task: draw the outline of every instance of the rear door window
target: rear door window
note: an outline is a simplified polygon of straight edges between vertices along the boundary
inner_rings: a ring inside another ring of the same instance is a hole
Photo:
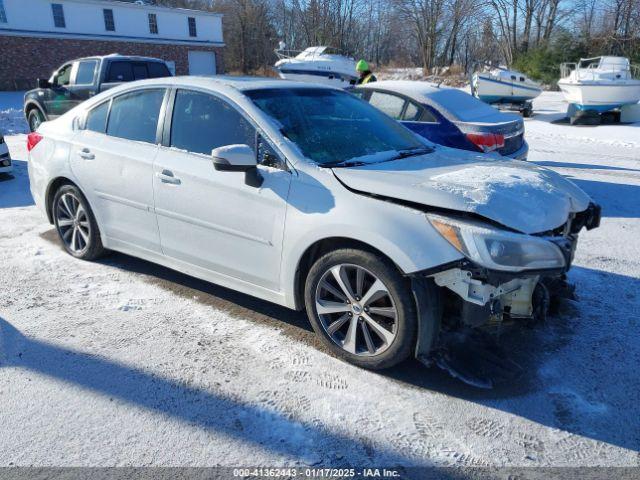
[[[108,121],[107,134],[115,137],[155,144],[159,114],[165,93],[165,89],[145,89],[122,95],[113,99]]]
[[[256,137],[256,130],[236,109],[227,102],[219,98],[209,94],[194,91],[178,90],[175,100],[171,130],[170,146],[198,154],[210,155],[213,149],[223,146],[235,144],[245,144],[255,149]]]
[[[370,104],[382,111],[391,117],[398,120],[401,118],[402,113],[405,102],[403,98],[391,94],[374,91],[369,100]]]
[[[78,67],[75,80],[75,85],[90,85],[94,83],[95,74],[98,62],[94,60],[88,61],[81,61],[78,63]]]
[[[110,63],[108,72],[106,78],[106,83],[123,82],[129,82],[134,80],[133,71],[132,66],[130,62],[120,61]]]

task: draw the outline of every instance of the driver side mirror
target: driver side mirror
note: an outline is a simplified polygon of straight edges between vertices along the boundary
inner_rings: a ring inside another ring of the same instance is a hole
[[[47,79],[38,78],[37,80],[37,84],[38,88],[42,89],[46,89],[51,87],[51,84],[49,80]]]
[[[258,188],[262,185],[263,179],[257,168],[257,158],[253,149],[245,144],[236,144],[215,148],[211,154],[215,170],[226,171],[245,172],[245,184]]]

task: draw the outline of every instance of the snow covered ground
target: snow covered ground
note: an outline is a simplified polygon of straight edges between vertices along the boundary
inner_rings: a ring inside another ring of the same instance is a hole
[[[0,92],[0,134],[8,135],[28,132],[28,126],[24,117],[23,110],[23,102],[24,92]]]
[[[570,279],[577,285],[578,301],[570,302],[544,324],[507,334],[503,343],[528,373],[521,380],[492,391],[474,389],[412,361],[385,373],[371,373],[340,362],[324,353],[303,315],[116,253],[97,263],[80,262],[62,252],[51,227],[36,210],[28,191],[25,142],[20,116],[9,114],[0,94],[3,128],[15,163],[15,178],[0,181],[0,466],[292,465],[339,466],[397,465],[474,466],[640,466],[640,173],[640,125],[587,127],[551,124],[565,107],[558,94],[545,93],[534,103],[538,114],[526,122],[531,161],[566,174],[603,206],[602,228],[583,233]]]

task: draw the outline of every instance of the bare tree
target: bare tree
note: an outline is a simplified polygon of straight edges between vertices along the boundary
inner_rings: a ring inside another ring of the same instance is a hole
[[[292,49],[303,49],[310,46],[325,45],[339,48],[355,56],[380,64],[403,66],[420,65],[428,72],[437,67],[459,64],[467,72],[484,62],[511,64],[532,49],[550,49],[561,33],[582,43],[582,49],[597,54],[619,54],[631,57],[640,55],[640,0],[155,0],[158,4],[211,10],[224,13],[225,55],[227,68],[247,73],[266,70],[276,60],[273,51],[281,39]]]
[[[438,46],[443,30],[442,20],[445,3],[445,0],[396,0],[395,4],[403,19],[407,21],[412,27],[413,34],[419,47],[422,60],[422,64],[426,71],[435,66]]]

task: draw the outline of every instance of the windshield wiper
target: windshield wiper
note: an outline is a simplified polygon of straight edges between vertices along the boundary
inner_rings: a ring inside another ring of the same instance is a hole
[[[435,150],[431,147],[419,147],[419,148],[400,150],[398,155],[389,160],[396,160],[425,154],[433,152]]]
[[[345,160],[320,164],[321,167],[333,168],[338,167],[350,167],[366,165],[371,165],[396,160],[429,153],[431,153],[435,150],[431,147],[426,146],[417,148],[403,150],[399,150],[397,155],[390,158],[377,161],[366,162],[355,160]]]
[[[366,165],[367,163],[368,162],[356,161],[344,160],[342,161],[331,162],[327,162],[320,164],[319,165],[319,166],[327,168],[344,167],[350,167]]]

